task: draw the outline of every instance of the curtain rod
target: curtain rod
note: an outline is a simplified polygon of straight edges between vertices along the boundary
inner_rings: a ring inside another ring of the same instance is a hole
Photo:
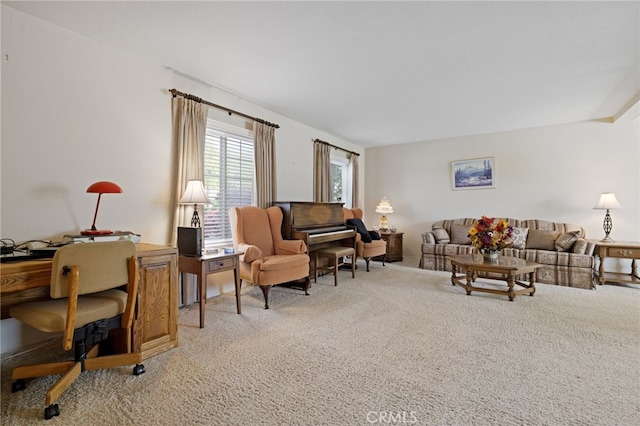
[[[281,127],[277,124],[271,123],[267,121],[254,117],[245,114],[210,102],[202,99],[193,95],[181,92],[175,89],[171,89],[170,91],[174,97],[179,96],[183,97],[189,100],[191,100],[222,110],[227,111],[231,115],[233,114],[250,119],[269,126],[273,127],[277,129]]]
[[[313,142],[316,142],[321,143],[342,151],[358,156],[360,155],[359,153],[345,149],[327,142],[319,139],[314,139]]]

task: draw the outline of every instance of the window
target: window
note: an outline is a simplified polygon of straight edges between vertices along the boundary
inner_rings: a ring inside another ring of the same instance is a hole
[[[232,243],[232,236],[228,213],[229,208],[239,206],[253,205],[254,183],[254,145],[252,133],[247,130],[208,118],[204,148],[204,185],[211,203],[204,206],[204,239],[203,244],[204,248],[226,245]]]
[[[330,159],[331,167],[331,202],[341,202],[345,204],[345,207],[351,208],[352,192],[352,177],[351,166],[347,158],[332,154]]]

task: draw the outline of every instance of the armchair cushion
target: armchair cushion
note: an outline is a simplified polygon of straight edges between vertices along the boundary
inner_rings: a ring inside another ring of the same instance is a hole
[[[351,218],[346,221],[348,225],[355,226],[358,233],[361,237],[362,242],[367,243],[371,243],[372,239],[369,233],[361,219],[357,218]]]

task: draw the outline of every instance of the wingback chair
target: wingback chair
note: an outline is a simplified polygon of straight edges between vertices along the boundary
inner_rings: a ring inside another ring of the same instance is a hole
[[[62,375],[46,393],[44,417],[49,419],[60,414],[58,404],[53,404],[83,371],[135,364],[133,375],[144,374],[140,353],[127,353],[99,356],[99,343],[107,338],[110,330],[123,328],[130,335],[137,302],[139,276],[135,245],[130,241],[115,241],[66,245],[58,250],[53,257],[50,291],[51,300],[28,302],[12,306],[9,314],[16,319],[44,332],[62,333],[62,345],[64,350],[74,349],[75,360],[16,367],[12,372],[12,393],[26,388],[25,379],[50,375]]]
[[[359,257],[363,258],[366,262],[367,272],[369,272],[369,263],[372,257],[383,256],[382,263],[384,267],[384,261],[386,257],[386,249],[387,245],[386,241],[379,239],[368,242],[363,241],[362,235],[369,232],[362,222],[363,214],[362,210],[359,208],[343,208],[343,215],[345,223],[349,224],[349,219],[359,219],[358,225],[351,225],[357,227],[356,242],[356,258]]]
[[[284,240],[281,231],[283,216],[282,210],[275,206],[264,209],[252,206],[230,208],[229,214],[235,250],[243,253],[240,257],[240,272],[241,286],[243,279],[260,287],[264,295],[265,301],[265,309],[269,309],[268,300],[268,293],[272,286],[299,280],[304,280],[303,289],[307,296],[310,283],[309,274],[309,258],[306,244],[301,240]]]

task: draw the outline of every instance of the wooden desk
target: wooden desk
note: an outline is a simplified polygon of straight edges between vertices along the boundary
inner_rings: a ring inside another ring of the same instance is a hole
[[[640,258],[640,243],[636,242],[616,242],[606,243],[597,241],[595,253],[599,256],[598,281],[600,285],[608,281],[610,282],[623,283],[640,284],[640,276],[638,272],[636,260]],[[604,261],[606,257],[631,259],[631,270],[629,274],[604,271]]]
[[[140,269],[138,307],[130,335],[119,334],[115,332],[111,343],[116,351],[123,352],[130,347],[134,352],[139,351],[145,359],[177,346],[178,288],[178,252],[176,248],[143,243],[137,243],[136,248]],[[8,318],[9,307],[20,302],[49,299],[49,289],[52,263],[51,259],[5,263],[0,265],[1,279],[0,284],[2,319]]]
[[[237,313],[241,314],[240,276],[239,271],[239,257],[241,253],[220,253],[216,254],[209,254],[195,257],[179,255],[179,269],[183,279],[186,272],[197,276],[198,286],[200,317],[200,328],[204,328],[205,307],[206,299],[206,291],[207,275],[232,270],[234,271],[235,293],[236,297]]]

